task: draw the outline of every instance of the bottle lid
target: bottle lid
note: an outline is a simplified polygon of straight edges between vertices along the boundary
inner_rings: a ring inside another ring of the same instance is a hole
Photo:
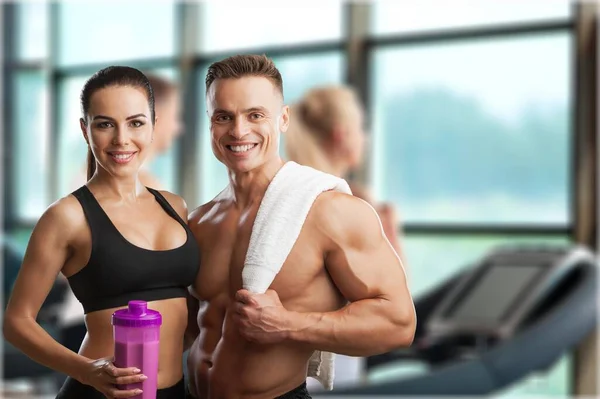
[[[138,300],[133,300],[128,302],[128,308],[118,310],[112,314],[112,325],[128,327],[139,327],[160,326],[162,323],[162,315],[157,311],[147,308],[147,302]]]

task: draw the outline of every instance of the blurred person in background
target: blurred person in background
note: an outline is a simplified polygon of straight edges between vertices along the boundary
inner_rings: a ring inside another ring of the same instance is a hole
[[[111,316],[117,309],[126,307],[129,300],[147,300],[149,308],[159,311],[163,316],[159,362],[157,399],[183,398],[185,394],[183,375],[184,336],[188,322],[187,301],[189,287],[197,275],[199,258],[198,247],[187,225],[187,208],[182,198],[168,192],[146,188],[140,177],[140,170],[148,154],[154,152],[151,147],[156,119],[153,92],[149,81],[139,70],[126,67],[109,67],[97,73],[86,82],[81,95],[82,115],[80,126],[88,147],[88,181],[77,190],[54,203],[43,214],[34,229],[4,316],[3,332],[6,339],[36,362],[69,376],[56,398],[126,398],[140,394],[139,390],[119,390],[117,385],[141,382],[146,378],[133,368],[119,369],[112,364],[114,349]],[[87,334],[78,354],[59,344],[36,322],[37,313],[60,272],[64,275],[84,309]]]
[[[157,75],[145,73],[152,87],[154,95],[156,120],[154,131],[153,141],[148,149],[146,159],[139,172],[139,178],[144,186],[160,190],[164,188],[162,182],[148,170],[147,165],[151,164],[154,158],[168,151],[182,132],[181,103],[179,87],[175,82]],[[72,351],[77,352],[86,334],[86,328],[84,320],[84,313],[81,305],[70,288],[67,288],[64,303],[58,316],[62,335],[61,343]],[[85,184],[88,179],[85,168],[82,168],[82,172],[74,179],[72,189],[73,191]]]
[[[366,139],[364,127],[364,111],[353,89],[343,86],[324,86],[311,89],[292,107],[289,128],[285,135],[285,153],[288,159],[339,177],[347,178],[350,173],[359,169],[362,165]],[[350,186],[354,195],[371,204],[379,214],[386,236],[398,254],[402,256],[401,240],[397,231],[399,223],[397,213],[392,204],[377,202],[366,187],[350,181]]]
[[[170,150],[173,145],[182,132],[183,128],[181,113],[181,102],[179,86],[172,81],[156,75],[146,74],[154,91],[156,112],[157,119],[154,132],[154,140],[150,148],[150,152],[145,165],[150,166],[155,157],[163,154]],[[140,179],[144,185],[157,189],[163,189],[163,183],[152,174],[152,172],[143,167],[140,173]]]
[[[310,90],[291,108],[290,125],[285,135],[285,154],[289,160],[344,178],[362,166],[366,137],[364,126],[364,111],[354,90],[345,86],[321,86]],[[387,203],[377,203],[366,188],[356,183],[349,182],[353,194],[371,204],[378,213],[385,233],[389,241],[406,266],[400,240],[397,232],[399,221],[394,207]],[[336,355],[336,384],[347,385],[358,383],[364,379],[364,358]],[[310,380],[309,388],[319,390],[320,386],[314,380]]]

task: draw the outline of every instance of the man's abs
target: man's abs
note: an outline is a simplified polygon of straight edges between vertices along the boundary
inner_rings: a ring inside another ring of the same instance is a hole
[[[202,399],[221,399],[248,398],[253,399],[274,398],[294,389],[305,381],[308,361],[313,351],[291,345],[259,345],[251,343],[242,338],[225,323],[222,336],[212,351],[210,347],[215,335],[220,335],[220,331],[203,331],[190,350],[188,361],[191,391]]]

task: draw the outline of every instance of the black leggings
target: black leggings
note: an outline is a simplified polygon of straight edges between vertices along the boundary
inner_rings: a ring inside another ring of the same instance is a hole
[[[305,382],[293,390],[292,390],[276,398],[277,399],[311,399],[310,393],[308,391],[306,382]]]
[[[305,382],[299,386],[291,391],[279,396],[274,399],[311,399],[310,393],[308,391],[306,382]],[[192,396],[187,386],[186,385],[185,394],[185,399],[197,399]]]
[[[88,385],[83,384],[76,380],[68,377],[55,399],[106,399],[104,395],[92,387]],[[156,399],[182,399],[186,398],[186,392],[184,380],[183,379],[176,384],[167,388],[157,390],[157,394]]]

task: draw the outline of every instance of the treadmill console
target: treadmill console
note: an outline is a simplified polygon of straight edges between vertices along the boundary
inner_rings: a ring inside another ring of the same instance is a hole
[[[493,252],[484,258],[470,270],[446,296],[434,310],[426,325],[427,336],[434,338],[445,338],[463,335],[496,339],[505,339],[512,335],[556,285],[576,266],[582,262],[597,262],[592,253],[584,248],[504,248]]]

